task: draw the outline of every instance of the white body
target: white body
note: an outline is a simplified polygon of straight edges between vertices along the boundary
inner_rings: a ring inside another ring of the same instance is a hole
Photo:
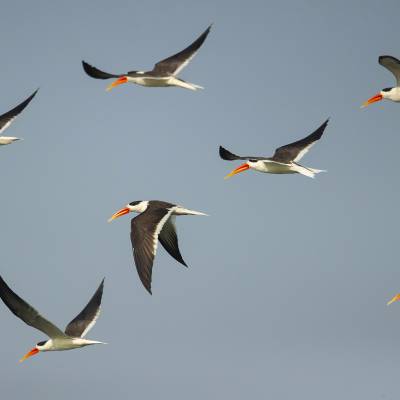
[[[247,163],[251,169],[254,169],[260,172],[266,173],[279,174],[288,174],[299,173],[309,177],[314,178],[315,174],[326,171],[301,166],[301,165],[294,163],[288,164],[280,163],[268,160],[260,160],[255,162],[249,161]]]
[[[89,345],[98,344],[106,344],[103,342],[90,340],[82,338],[55,338],[47,340],[43,346],[36,345],[36,348],[40,351],[61,351],[74,349],[84,347]]]
[[[143,77],[131,77],[127,76],[128,82],[134,83],[142,86],[153,87],[160,87],[175,86],[185,88],[191,90],[203,89],[203,87],[190,83],[184,81],[179,79],[174,76],[162,77],[158,77],[148,76],[144,75]]]
[[[0,145],[7,145],[13,143],[13,142],[19,140],[23,140],[21,139],[16,137],[12,137],[0,136]]]

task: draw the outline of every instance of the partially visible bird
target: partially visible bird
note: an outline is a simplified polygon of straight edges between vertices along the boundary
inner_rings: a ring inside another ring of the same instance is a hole
[[[191,45],[176,54],[156,63],[152,71],[131,71],[125,74],[112,74],[100,70],[83,61],[81,62],[86,73],[93,78],[98,79],[102,79],[117,78],[117,80],[110,84],[107,88],[108,91],[121,84],[131,82],[142,86],[155,87],[159,87],[176,86],[192,90],[203,89],[201,86],[187,82],[177,77],[181,70],[188,65],[188,64],[195,55],[209,34],[211,28],[211,24]]]
[[[94,325],[100,313],[100,309],[104,283],[104,279],[95,293],[86,306],[67,326],[64,332],[52,323],[39,314],[40,313],[36,310],[11,290],[4,280],[0,276],[0,297],[11,312],[27,324],[39,330],[48,336],[51,339],[39,342],[20,360],[20,362],[40,352],[49,351],[54,351],[69,350],[95,344],[104,344],[103,342],[85,339],[84,337]]]
[[[131,220],[131,234],[130,234],[133,251],[134,261],[141,281],[147,291],[152,294],[151,284],[152,278],[152,269],[157,247],[159,241],[167,252],[180,263],[187,266],[181,255],[178,244],[178,239],[175,224],[175,216],[184,215],[207,215],[201,212],[190,210],[178,205],[162,201],[154,200],[149,201],[134,201],[112,215],[109,222],[117,218],[130,212],[141,213]]]
[[[329,118],[316,130],[308,136],[300,140],[278,148],[272,157],[246,156],[239,156],[232,153],[221,146],[219,149],[219,154],[222,159],[230,161],[235,160],[248,160],[226,176],[225,179],[248,169],[253,169],[260,172],[276,174],[288,174],[299,173],[309,177],[314,178],[315,174],[326,171],[302,166],[298,162],[321,137],[328,123]]]
[[[25,108],[30,102],[36,94],[38,90],[37,89],[34,93],[21,103],[9,111],[0,116],[0,134],[6,130],[11,124],[14,120]],[[15,137],[0,136],[0,145],[6,145],[10,144],[15,141],[23,139]]]
[[[400,294],[396,294],[391,300],[387,302],[387,305],[393,304],[392,303],[400,300]]]
[[[361,108],[365,107],[373,103],[380,101],[384,99],[390,100],[396,102],[400,102],[400,60],[392,56],[384,55],[379,57],[378,61],[380,65],[381,65],[390,71],[394,76],[396,80],[396,86],[382,89],[380,92],[370,98],[362,104]]]

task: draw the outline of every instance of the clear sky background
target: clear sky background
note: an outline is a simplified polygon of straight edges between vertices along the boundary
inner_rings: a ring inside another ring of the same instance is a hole
[[[2,398],[13,399],[191,399],[305,399],[399,399],[400,305],[384,305],[400,288],[400,266],[398,262],[400,105],[384,101],[361,110],[359,105],[382,88],[394,85],[393,76],[376,62],[382,53],[400,57],[399,1],[275,1],[123,1],[105,1],[3,1],[0,43],[2,52],[0,112],[6,112],[40,87],[39,93],[6,134],[26,139],[0,149],[1,192],[1,274],[14,290],[62,328],[82,309],[105,275],[102,315],[88,337],[110,343],[80,350],[40,354],[20,365],[17,360],[45,335],[23,324],[0,303],[0,378]],[[185,269],[160,248],[153,269],[153,296],[148,295],[140,283],[133,262],[129,236],[130,218],[126,216],[108,225],[106,220],[125,203],[143,199],[165,200],[208,213],[210,217],[179,217],[177,223],[182,254],[191,268]],[[203,91],[123,85],[106,94],[107,81],[92,80],[82,70],[81,59],[109,72],[122,72],[133,69],[151,69],[154,63],[191,43],[213,21],[212,32],[193,61],[181,74],[182,78],[205,87]],[[313,180],[300,175],[276,176],[248,171],[224,182],[223,177],[239,164],[222,161],[217,154],[220,144],[239,154],[271,155],[276,147],[306,136],[328,117],[332,117],[323,138],[301,162],[305,165],[329,171]]]

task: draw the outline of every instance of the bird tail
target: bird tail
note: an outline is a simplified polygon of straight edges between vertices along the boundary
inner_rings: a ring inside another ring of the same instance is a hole
[[[316,174],[323,172],[327,172],[326,170],[322,170],[306,167],[296,164],[296,172],[311,178],[314,178]]]

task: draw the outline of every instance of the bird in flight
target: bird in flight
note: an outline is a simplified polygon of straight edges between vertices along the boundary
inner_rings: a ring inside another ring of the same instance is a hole
[[[147,291],[152,294],[151,284],[152,278],[152,268],[157,249],[158,240],[167,252],[176,260],[185,266],[188,266],[183,259],[179,249],[175,223],[175,217],[181,215],[207,215],[201,212],[190,210],[178,205],[162,201],[154,200],[149,201],[134,201],[129,204],[112,215],[108,222],[131,212],[135,212],[141,214],[131,219],[131,232],[130,236],[133,250],[134,261],[141,281]]]
[[[380,65],[381,65],[390,71],[394,76],[396,80],[396,86],[382,89],[380,92],[370,98],[362,104],[361,108],[366,107],[369,105],[384,99],[390,100],[396,102],[400,102],[400,60],[394,57],[388,55],[384,55],[379,57],[378,61]]]
[[[328,123],[329,118],[316,130],[305,138],[278,148],[272,157],[246,156],[239,156],[228,151],[220,145],[219,152],[221,158],[228,161],[237,160],[246,160],[246,162],[235,169],[224,178],[226,179],[234,175],[249,169],[253,169],[260,172],[276,174],[288,174],[299,173],[309,177],[314,178],[315,174],[326,171],[302,166],[298,162],[321,137]]]
[[[84,61],[82,61],[83,68],[90,77],[97,79],[101,79],[118,78],[108,86],[107,91],[119,85],[130,82],[143,86],[152,87],[161,87],[176,86],[191,90],[204,89],[201,86],[187,82],[177,77],[181,70],[188,65],[206,39],[211,29],[211,24],[195,41],[186,48],[174,55],[160,61],[155,64],[154,68],[150,71],[131,71],[125,74],[113,74],[102,71],[92,66]]]
[[[1,136],[2,133],[11,125],[14,120],[25,108],[30,102],[36,94],[38,90],[37,89],[34,93],[21,103],[9,111],[5,113],[0,116],[0,145],[7,145],[13,142],[22,139],[15,137]]]
[[[27,324],[39,330],[48,336],[50,339],[43,341],[37,343],[20,361],[21,362],[32,356],[45,351],[54,351],[69,350],[95,344],[104,344],[103,342],[85,339],[85,336],[94,325],[100,313],[100,309],[104,283],[104,279],[93,296],[85,307],[67,326],[64,332],[45,318],[36,310],[11,290],[11,289],[0,276],[0,297],[11,312]]]

